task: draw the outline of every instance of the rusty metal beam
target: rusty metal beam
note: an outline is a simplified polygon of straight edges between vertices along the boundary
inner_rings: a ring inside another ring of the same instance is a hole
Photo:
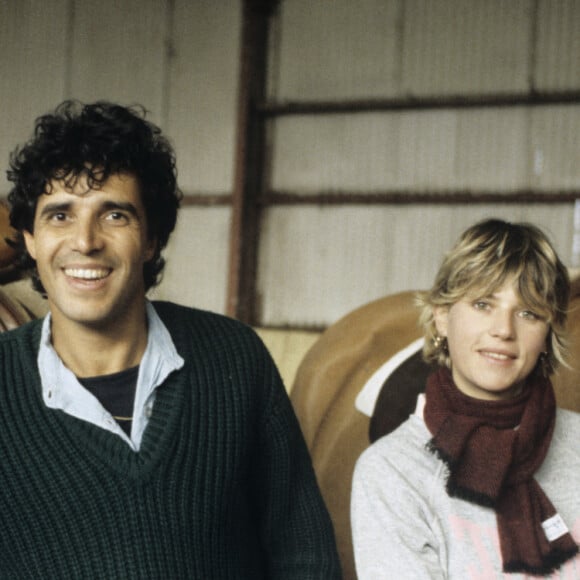
[[[530,106],[576,105],[580,104],[580,91],[561,91],[559,92],[544,92],[484,94],[468,95],[442,95],[418,97],[408,96],[380,99],[337,100],[315,101],[262,101],[258,107],[259,113],[268,118],[295,115],[346,114],[378,112],[449,109],[455,109]]]
[[[358,193],[330,191],[326,192],[315,192],[308,194],[291,192],[271,191],[261,197],[259,201],[261,206],[294,205],[313,205],[324,206],[351,205],[396,205],[431,204],[443,205],[464,204],[518,204],[525,203],[548,204],[575,202],[580,196],[580,190],[569,190],[537,191],[529,189],[497,191],[472,190],[459,190],[423,191],[402,191],[362,192]]]
[[[269,22],[277,3],[272,0],[244,0],[242,29],[240,73],[234,179],[232,202],[232,221],[230,239],[230,251],[226,313],[248,324],[254,323],[260,212],[258,200],[262,196],[263,180],[265,129],[263,117],[258,113],[258,104],[265,99],[268,51]]]

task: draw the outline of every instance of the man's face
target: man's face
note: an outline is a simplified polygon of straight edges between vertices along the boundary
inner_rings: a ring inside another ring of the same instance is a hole
[[[53,320],[53,329],[68,328],[78,324],[110,331],[135,316],[143,316],[145,293],[143,278],[143,265],[153,257],[156,243],[148,239],[146,218],[137,181],[132,175],[117,174],[112,176],[98,189],[87,189],[86,181],[82,179],[71,189],[56,181],[52,183],[52,190],[38,199],[34,222],[34,232],[23,232],[27,250],[36,263],[39,275],[46,292]]]

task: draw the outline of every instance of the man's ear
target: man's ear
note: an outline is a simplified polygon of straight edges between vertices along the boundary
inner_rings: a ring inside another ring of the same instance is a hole
[[[33,259],[36,260],[36,250],[34,236],[30,231],[24,230],[22,232],[24,240],[25,245],[28,252]]]
[[[449,306],[436,306],[433,310],[433,316],[438,334],[442,337],[447,337],[448,320],[449,310]]]
[[[149,262],[150,261],[154,258],[157,248],[157,238],[150,238],[152,239],[148,239],[146,252],[145,253],[145,262]]]

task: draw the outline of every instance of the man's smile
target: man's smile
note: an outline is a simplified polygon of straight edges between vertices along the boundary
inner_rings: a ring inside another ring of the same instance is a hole
[[[95,268],[64,268],[63,270],[66,276],[79,279],[88,280],[97,280],[105,278],[109,275],[112,270],[111,269],[101,268],[93,269]]]

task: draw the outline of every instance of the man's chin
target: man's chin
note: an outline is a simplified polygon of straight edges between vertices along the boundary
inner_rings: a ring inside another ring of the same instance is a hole
[[[84,327],[96,330],[102,330],[112,325],[118,324],[119,320],[119,316],[115,316],[109,311],[101,311],[97,308],[86,306],[82,308],[74,309],[57,309],[51,308],[53,320],[80,327]]]

